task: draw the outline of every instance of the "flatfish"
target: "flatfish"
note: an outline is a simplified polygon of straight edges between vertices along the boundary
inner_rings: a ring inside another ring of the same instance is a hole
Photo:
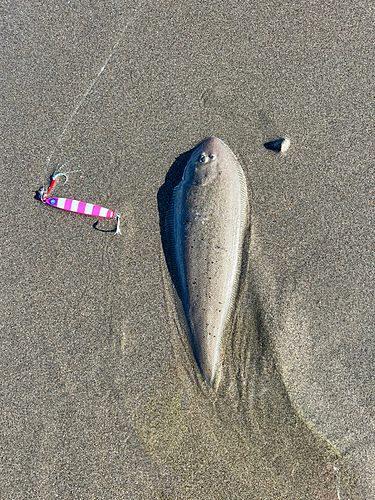
[[[233,152],[219,138],[211,137],[201,142],[194,150],[185,168],[181,182],[174,189],[168,224],[170,228],[172,241],[172,251],[176,267],[179,291],[190,331],[195,356],[204,380],[211,386],[218,386],[221,376],[223,337],[233,309],[238,290],[238,282],[241,265],[243,241],[249,218],[249,208],[246,183],[243,171]]]

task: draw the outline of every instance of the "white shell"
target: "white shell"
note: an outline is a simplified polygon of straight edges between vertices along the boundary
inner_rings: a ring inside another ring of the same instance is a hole
[[[289,149],[290,145],[290,140],[289,138],[285,138],[282,143],[281,146],[281,150],[280,148],[281,153],[284,153]]]

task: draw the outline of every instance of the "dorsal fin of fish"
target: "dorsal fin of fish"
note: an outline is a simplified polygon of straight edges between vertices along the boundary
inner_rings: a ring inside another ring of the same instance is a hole
[[[228,314],[227,323],[232,319],[235,304],[238,293],[238,284],[242,268],[243,253],[239,252],[237,267],[237,273],[236,280],[237,286],[233,287],[230,305],[230,309]],[[240,222],[243,229],[240,236],[242,247],[244,242],[246,232],[249,228],[250,208],[248,201],[242,207],[240,214]],[[241,166],[236,156],[233,154],[235,159],[240,182],[241,198],[247,200],[248,193],[247,192],[247,185],[245,177]]]
[[[179,276],[179,270],[182,264],[178,262],[178,255],[175,246],[175,230],[174,223],[176,204],[180,196],[178,185],[173,189],[172,195],[165,219],[165,226],[167,249],[167,262],[170,274],[178,295],[183,302],[183,288]]]

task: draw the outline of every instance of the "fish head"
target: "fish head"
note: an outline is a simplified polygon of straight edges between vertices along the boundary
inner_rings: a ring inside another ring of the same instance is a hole
[[[232,155],[231,151],[227,147],[221,140],[215,137],[209,137],[200,143],[194,150],[188,162],[186,169],[186,174],[191,180],[193,185],[204,186],[210,184],[222,174],[222,170],[221,166],[224,165],[228,155]]]

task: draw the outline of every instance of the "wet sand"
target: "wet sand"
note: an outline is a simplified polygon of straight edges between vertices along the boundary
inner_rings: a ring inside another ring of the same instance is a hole
[[[375,495],[374,372],[373,157],[373,18],[368,4],[345,1],[336,6],[319,4],[220,2],[144,2],[100,78],[67,129],[48,166],[47,178],[58,164],[75,157],[69,166],[81,169],[53,194],[102,205],[122,214],[122,237],[113,236],[114,222],[66,213],[38,202],[34,194],[42,185],[46,161],[79,101],[99,71],[138,3],[112,1],[101,4],[56,3],[41,6],[38,2],[5,6],[2,24],[2,126],[1,157],[3,194],[1,216],[2,244],[1,347],[1,498],[228,499],[338,499],[372,499]],[[187,341],[186,327],[166,264],[161,229],[173,186],[179,182],[189,150],[210,134],[222,138],[238,157],[246,176],[251,208],[251,232],[234,322],[226,345],[224,382],[215,394],[202,384]],[[284,155],[266,149],[263,143],[287,136],[292,144]]]

